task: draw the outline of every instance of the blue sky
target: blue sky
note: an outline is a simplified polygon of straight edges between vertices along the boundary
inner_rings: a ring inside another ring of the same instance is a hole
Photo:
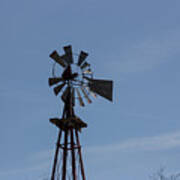
[[[50,1],[44,0],[18,0],[14,1],[6,0],[0,0],[0,50],[0,79],[1,83],[0,92],[0,112],[1,116],[0,137],[0,179],[7,180],[23,180],[42,179],[50,175],[57,133],[57,129],[49,123],[49,118],[61,115],[63,105],[48,86],[47,79],[51,75],[52,61],[48,56],[55,48],[61,52],[64,45],[72,44],[74,52],[78,53],[82,49],[89,53],[88,61],[92,64],[95,78],[114,79],[114,102],[111,103],[100,97],[85,108],[76,107],[77,114],[88,123],[88,128],[81,133],[81,143],[83,147],[83,154],[87,179],[100,180],[118,179],[133,180],[144,180],[161,166],[165,166],[170,174],[179,171],[180,161],[180,120],[179,108],[180,104],[180,85],[179,81],[180,75],[180,49],[180,14],[179,10],[180,2],[176,0],[135,0],[114,0],[108,1],[96,0],[54,0]]]

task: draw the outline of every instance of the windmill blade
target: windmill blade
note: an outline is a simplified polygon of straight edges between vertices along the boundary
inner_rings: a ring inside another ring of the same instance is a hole
[[[90,68],[84,71],[83,70],[83,74],[92,74],[92,72]]]
[[[65,67],[66,66],[64,60],[60,57],[62,56],[58,56],[60,55],[56,52],[58,51],[53,51],[49,56],[57,63],[63,67]]]
[[[92,79],[86,77],[85,78],[89,81],[88,85],[91,91],[92,91],[109,100],[112,101],[113,83],[113,81],[109,80]]]
[[[86,62],[80,66],[81,69],[85,69],[85,68],[90,66],[90,64]]]
[[[54,88],[54,92],[56,96],[57,96],[66,83],[64,82],[63,84],[59,85],[58,86]]]
[[[65,54],[61,56],[60,55],[61,59],[63,59],[65,64],[68,65],[69,65],[69,60],[67,59],[69,59],[67,55]]]
[[[89,98],[84,88],[85,87],[81,87],[81,90],[84,96],[89,104],[92,103],[91,99]]]
[[[62,100],[66,103],[67,102],[67,98],[69,93],[70,88],[68,86],[63,93],[61,97]]]
[[[85,105],[79,91],[77,87],[76,89],[77,93],[80,105],[81,106],[85,106]]]
[[[68,46],[63,47],[63,48],[65,52],[66,57],[65,57],[68,64],[72,64],[73,62],[72,50],[72,46],[70,45]]]
[[[78,59],[78,66],[82,66],[81,65],[84,61],[88,55],[89,54],[83,51],[81,51],[79,56]]]
[[[52,86],[64,80],[61,78],[49,78],[48,80],[49,86]]]
[[[92,96],[95,98],[97,98],[97,96],[94,92],[90,91],[89,87],[85,87],[86,89],[91,95]]]

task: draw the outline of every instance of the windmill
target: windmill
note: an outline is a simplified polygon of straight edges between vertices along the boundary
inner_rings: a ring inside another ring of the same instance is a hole
[[[92,103],[90,96],[96,97],[99,95],[105,98],[110,101],[112,101],[112,94],[113,82],[110,80],[94,79],[90,64],[86,60],[88,53],[81,51],[79,55],[73,54],[71,45],[63,47],[64,53],[63,55],[59,55],[57,51],[53,51],[50,55],[50,57],[54,62],[52,70],[52,77],[49,78],[49,85],[54,87],[54,92],[56,96],[60,96],[64,104],[62,118],[51,118],[50,122],[56,126],[59,130],[58,138],[57,139],[56,148],[51,176],[51,180],[86,180],[85,174],[81,151],[81,147],[79,139],[79,133],[82,128],[86,128],[87,124],[80,119],[74,112],[74,107],[78,102],[80,106],[85,107],[85,101],[88,103]],[[63,68],[62,72],[56,71],[61,67]],[[76,63],[74,59],[76,59]]]

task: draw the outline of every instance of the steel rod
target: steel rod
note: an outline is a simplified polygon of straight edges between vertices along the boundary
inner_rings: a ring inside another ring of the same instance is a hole
[[[71,131],[71,147],[72,161],[72,170],[73,180],[76,180],[77,179],[76,174],[76,161],[75,156],[74,141],[74,136],[73,129],[69,130]]]
[[[66,171],[67,157],[67,152],[68,138],[68,130],[65,131],[64,140],[64,146],[63,155],[63,159],[62,174],[62,180],[66,180]]]
[[[76,139],[78,147],[78,151],[80,163],[81,171],[82,179],[85,180],[86,180],[84,168],[82,157],[81,152],[81,148],[79,138],[78,132],[79,131],[75,130]]]

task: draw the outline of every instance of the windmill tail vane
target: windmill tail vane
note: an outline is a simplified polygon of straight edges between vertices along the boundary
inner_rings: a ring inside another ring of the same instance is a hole
[[[72,51],[71,45],[63,47],[64,53],[60,56],[56,50],[51,53],[50,58],[55,62],[55,66],[53,66],[52,75],[48,80],[50,87],[54,86],[54,92],[56,96],[61,95],[61,100],[63,101],[64,105],[63,113],[61,118],[51,118],[50,122],[58,128],[59,132],[56,145],[56,148],[51,176],[51,180],[86,180],[83,161],[81,151],[81,147],[79,138],[79,134],[82,128],[86,128],[88,124],[75,115],[74,107],[77,103],[75,102],[78,101],[80,106],[85,107],[85,100],[88,104],[92,103],[90,96],[91,95],[96,98],[98,94],[99,95],[112,102],[112,97],[113,81],[109,80],[94,79],[90,64],[86,60],[88,53],[81,51],[78,57],[76,58]],[[56,64],[59,68],[63,68],[61,75],[55,71]],[[76,69],[72,68],[72,66],[76,66]],[[77,59],[77,64],[74,60]]]

